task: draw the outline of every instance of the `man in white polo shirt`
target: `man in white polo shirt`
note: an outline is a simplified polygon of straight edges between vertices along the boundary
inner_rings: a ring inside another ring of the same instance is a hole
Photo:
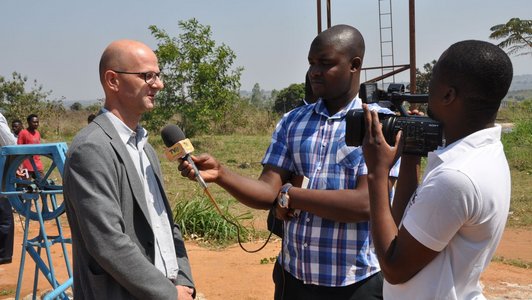
[[[363,152],[367,162],[371,213],[371,229],[375,248],[385,280],[383,293],[385,299],[485,299],[479,282],[480,274],[489,263],[500,240],[506,223],[509,209],[511,188],[509,167],[500,141],[502,128],[494,123],[501,101],[508,91],[513,75],[512,64],[506,53],[496,46],[486,42],[469,40],[456,43],[444,52],[434,67],[429,89],[429,116],[443,124],[446,146],[430,153],[422,181],[418,187],[419,157],[402,155],[401,167],[393,207],[388,206],[388,172],[396,156],[401,154],[399,147],[390,147],[384,140],[377,115],[365,109],[366,133]]]

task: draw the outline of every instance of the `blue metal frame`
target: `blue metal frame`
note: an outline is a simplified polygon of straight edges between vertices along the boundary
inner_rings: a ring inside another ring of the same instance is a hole
[[[17,285],[16,300],[20,299],[26,251],[36,263],[33,290],[33,299],[36,299],[36,292],[38,283],[39,271],[44,275],[54,289],[42,299],[69,299],[64,291],[73,285],[72,271],[66,245],[72,243],[70,238],[64,238],[59,216],[64,212],[64,202],[57,206],[55,194],[62,194],[62,186],[56,185],[49,177],[56,168],[63,176],[67,147],[66,143],[52,143],[47,144],[5,146],[0,148],[0,181],[2,188],[0,195],[7,197],[17,212],[25,217],[24,237],[22,247],[22,252]],[[36,178],[32,181],[17,178],[16,171],[23,160],[29,159],[35,170],[35,164],[33,160],[33,155],[47,156],[53,160],[52,164],[46,173],[42,175],[38,174]],[[61,244],[69,277],[63,284],[59,283],[55,276],[50,247],[57,242]],[[47,235],[44,224],[44,220],[55,220],[58,231],[58,236],[51,236]],[[28,238],[30,220],[39,222],[39,234],[33,238]],[[48,261],[48,266],[43,260],[40,254],[44,247]]]

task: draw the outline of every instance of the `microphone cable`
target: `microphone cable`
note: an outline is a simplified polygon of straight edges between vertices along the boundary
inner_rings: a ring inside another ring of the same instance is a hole
[[[225,221],[234,226],[235,226],[237,233],[237,240],[239,245],[242,250],[248,253],[254,253],[258,252],[264,248],[268,243],[273,233],[273,230],[270,230],[268,237],[262,246],[261,246],[257,249],[253,250],[249,250],[244,247],[241,240],[240,233],[240,227],[241,225],[229,220],[219,207],[214,198],[210,192],[207,187],[204,187],[204,192],[208,197],[211,202],[212,203],[219,214]],[[272,229],[275,224],[275,218],[274,217]],[[274,204],[275,206],[275,201]]]

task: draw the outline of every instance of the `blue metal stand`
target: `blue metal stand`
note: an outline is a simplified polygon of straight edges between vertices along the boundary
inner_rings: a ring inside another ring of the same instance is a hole
[[[2,185],[2,191],[0,195],[8,197],[11,204],[19,214],[25,217],[24,237],[22,247],[22,252],[17,285],[16,300],[20,298],[25,260],[27,251],[36,264],[33,289],[33,299],[36,299],[36,294],[40,270],[54,289],[42,299],[68,299],[65,290],[72,286],[73,281],[71,268],[66,244],[71,244],[71,239],[63,237],[63,233],[59,217],[65,210],[63,201],[59,206],[55,195],[62,194],[62,185],[57,185],[51,177],[54,171],[58,171],[59,175],[63,175],[67,147],[66,143],[53,143],[49,144],[7,146],[1,147],[0,164],[0,181]],[[31,162],[33,169],[37,170],[33,159],[33,155],[45,156],[52,159],[52,165],[42,174],[36,173],[34,178],[20,178],[16,176],[16,171],[23,161],[27,159]],[[57,243],[61,244],[69,277],[67,281],[62,284],[59,283],[55,276],[50,247]],[[58,232],[58,236],[48,236],[44,224],[44,220],[55,220]],[[30,220],[39,222],[39,234],[33,238],[28,238]],[[45,249],[48,265],[43,260],[40,255],[43,248]]]

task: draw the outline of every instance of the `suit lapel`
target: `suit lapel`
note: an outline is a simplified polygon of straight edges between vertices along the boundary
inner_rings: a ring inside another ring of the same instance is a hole
[[[144,185],[139,176],[131,157],[119,135],[109,119],[105,116],[94,120],[100,125],[103,130],[110,138],[110,143],[120,160],[122,161],[125,168],[128,181],[130,188],[133,192],[133,196],[141,209],[147,221],[151,224],[151,220],[146,201],[144,190]]]

